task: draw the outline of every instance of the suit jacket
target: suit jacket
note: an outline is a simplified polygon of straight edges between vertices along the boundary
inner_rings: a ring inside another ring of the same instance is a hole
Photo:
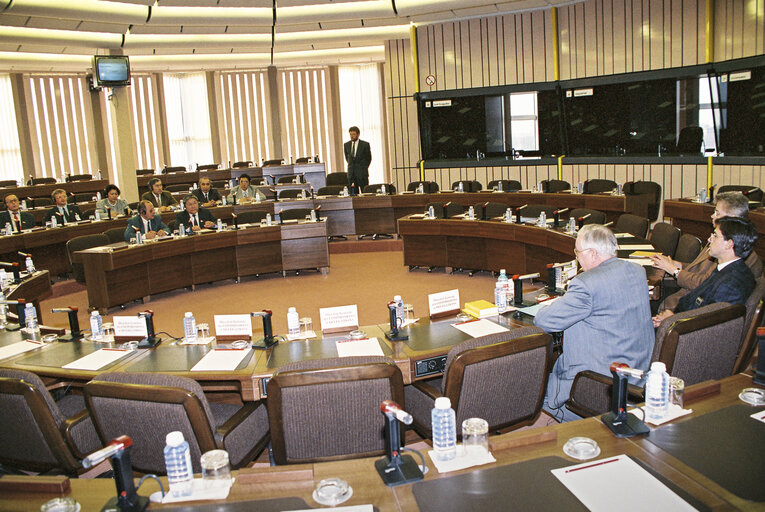
[[[29,212],[25,212],[19,211],[19,218],[21,225],[21,229],[32,229],[35,225],[35,220],[33,215]],[[15,231],[19,231],[18,226],[15,226],[10,211],[5,210],[0,213],[0,228],[4,228],[7,223],[10,223],[14,230]]]
[[[216,218],[212,215],[208,209],[200,207],[197,214],[200,222],[200,227],[204,227],[203,225],[205,221],[210,221],[214,223],[216,222]],[[185,210],[180,212],[176,213],[176,221],[178,225],[184,224],[187,230],[191,228],[190,215],[188,211]]]
[[[257,194],[261,201],[266,200],[266,196],[259,190],[251,185],[248,188],[248,197],[252,200],[254,200]],[[232,201],[234,196],[236,197],[236,201],[239,202],[244,196],[243,192],[239,185],[236,185],[231,191],[228,197],[229,201]]]
[[[58,205],[53,207],[47,211],[44,220],[46,222],[51,220],[55,216],[58,225],[62,225],[65,218],[66,222],[76,222],[78,215],[80,220],[83,220],[83,215],[79,207],[73,204],[67,204],[65,209],[69,212],[65,214],[60,213]]]
[[[676,313],[696,309],[713,303],[726,302],[733,304],[744,304],[754,289],[756,283],[754,275],[744,260],[739,259],[729,264],[719,271],[715,268],[711,275],[698,287],[682,297],[674,311]]]
[[[131,238],[135,237],[136,228],[140,230],[142,234],[145,234],[144,225],[140,215],[136,215],[128,220],[126,229],[124,235],[125,242],[129,242]],[[150,231],[157,231],[162,230],[169,235],[170,231],[169,229],[163,222],[160,216],[155,214],[154,218],[149,221]]]
[[[661,306],[660,311],[667,309],[675,312],[681,298],[702,284],[712,273],[717,267],[717,262],[709,255],[709,245],[707,244],[694,261],[687,265],[684,265],[682,270],[678,273],[677,282],[681,289],[666,298]],[[747,265],[755,276],[762,275],[763,269],[762,261],[754,249],[745,260]]]
[[[163,190],[160,198],[159,205],[153,193],[148,191],[141,196],[141,200],[147,200],[151,202],[155,208],[162,206],[173,206],[179,203],[175,200],[170,192]]]
[[[370,146],[368,142],[359,139],[357,144],[356,157],[352,156],[352,141],[347,141],[344,145],[344,153],[347,164],[347,170],[349,177],[349,181],[353,182],[355,177],[361,180],[368,179],[368,168],[372,159]]]
[[[581,273],[571,280],[565,294],[551,305],[541,308],[533,322],[547,332],[563,332],[563,353],[557,360],[548,381],[546,401],[553,408],[560,408],[569,397],[574,377],[581,371],[591,370],[608,375],[611,362],[625,362],[631,367],[647,370],[654,345],[654,336],[645,270],[639,265],[612,257],[591,270]]]
[[[111,210],[112,217],[123,214],[127,213],[129,209],[127,201],[121,198],[117,199],[116,205],[112,206],[108,201],[108,199],[104,198],[96,202],[96,210],[105,215],[107,214],[107,210]]]
[[[202,191],[198,188],[192,191],[192,195],[196,197],[201,204],[205,203],[211,200],[220,201],[221,197],[219,193],[216,189],[211,187],[210,191],[208,193],[209,199],[205,199]]]

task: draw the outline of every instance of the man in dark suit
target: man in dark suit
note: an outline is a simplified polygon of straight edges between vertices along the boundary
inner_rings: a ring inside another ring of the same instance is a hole
[[[13,232],[19,232],[23,229],[32,229],[35,225],[35,221],[34,216],[30,213],[20,211],[20,204],[17,196],[13,194],[9,194],[4,198],[7,209],[6,211],[0,212],[0,228],[4,229],[7,224],[10,224]]]
[[[358,127],[352,126],[349,130],[350,140],[344,144],[344,153],[347,164],[347,168],[350,192],[353,194],[362,192],[364,186],[368,185],[368,168],[371,162],[371,151],[369,143],[359,139],[360,131]]]
[[[139,203],[138,210],[139,214],[128,220],[124,236],[125,241],[128,242],[136,236],[136,232],[140,231],[146,239],[150,239],[164,236],[170,233],[169,229],[163,222],[160,216],[155,216],[155,210],[154,205],[149,201],[143,200]]]
[[[160,178],[152,178],[148,183],[149,191],[145,193],[141,196],[141,200],[145,200],[151,202],[158,212],[162,212],[169,211],[171,206],[179,204],[168,191],[163,191],[163,185]]]
[[[176,213],[176,221],[178,225],[184,224],[186,231],[190,230],[196,232],[204,228],[209,229],[215,227],[216,219],[207,209],[199,207],[199,202],[194,195],[190,195],[184,198],[184,204],[185,210],[180,212]]]
[[[76,222],[82,220],[82,213],[77,205],[67,205],[67,194],[65,190],[61,189],[55,189],[51,194],[55,204],[51,209],[47,211],[44,220],[46,222],[51,221],[55,218],[58,226],[60,226],[68,222]]]
[[[192,191],[192,193],[203,207],[208,207],[215,206],[217,202],[221,200],[221,196],[216,189],[212,187],[211,182],[209,178],[204,177],[199,180],[199,188]]]
[[[717,220],[715,229],[709,239],[709,255],[717,260],[717,265],[710,276],[694,289],[680,299],[674,311],[666,310],[653,318],[654,326],[658,326],[661,321],[675,313],[696,309],[713,303],[726,302],[733,304],[744,304],[756,286],[755,277],[745,261],[754,247],[758,237],[756,228],[749,221],[735,217],[724,217]]]

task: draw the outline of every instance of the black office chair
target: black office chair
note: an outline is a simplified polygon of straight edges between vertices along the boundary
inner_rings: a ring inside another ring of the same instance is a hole
[[[285,190],[278,190],[278,199],[286,199],[293,198],[291,199],[302,197],[303,189],[289,189]],[[306,191],[307,196],[310,196],[310,192]]]
[[[504,216],[507,210],[508,206],[507,204],[495,202],[488,202],[483,204],[483,216],[482,218],[487,220],[492,218]]]
[[[703,129],[698,126],[686,126],[680,130],[676,147],[676,153],[683,155],[702,155],[703,133]]]
[[[271,159],[269,160],[265,160],[263,163],[263,167],[275,166],[279,166],[284,164],[284,160],[282,159]]]
[[[443,205],[444,211],[444,218],[450,218],[458,215],[462,215],[465,211],[465,208],[461,204],[452,202],[451,201]]]
[[[184,172],[187,170],[186,167],[182,166],[167,166],[163,168],[162,172],[163,174]]]
[[[674,257],[681,235],[681,231],[676,227],[668,223],[660,222],[653,226],[650,238],[652,245],[663,254],[670,257]]]
[[[673,259],[685,263],[692,263],[700,253],[702,249],[702,243],[700,239],[690,234],[682,234],[679,239]]]
[[[453,182],[451,186],[452,190],[458,190],[460,184],[462,184],[463,190],[465,192],[477,192],[483,189],[481,183],[476,180],[459,180],[457,181]]]
[[[636,237],[644,239],[646,238],[648,231],[649,223],[648,219],[631,214],[623,214],[618,218],[613,230],[617,233],[629,233]]]
[[[583,187],[583,194],[592,194],[604,192],[609,192],[617,188],[617,184],[615,181],[607,179],[589,179],[584,182]]]
[[[556,193],[572,189],[571,188],[570,183],[566,181],[562,180],[553,179],[553,180],[542,180],[543,193]]]
[[[332,185],[345,186],[349,186],[348,176],[348,172],[335,172],[329,173],[326,177],[326,185],[328,186]]]
[[[76,263],[72,262],[72,256],[74,252],[86,249],[111,244],[109,238],[104,234],[94,234],[76,237],[71,239],[66,242],[66,247],[70,263],[72,267],[72,274],[76,281],[85,284],[85,278],[84,267],[82,263]]]
[[[533,204],[529,204],[524,208],[520,211],[521,217],[532,218],[538,218],[543,211],[548,219],[552,219],[554,215],[556,208],[551,206],[545,205]]]
[[[214,164],[209,164],[197,165],[197,171],[210,170],[215,170],[219,168],[220,164],[216,163],[212,163]]]
[[[93,178],[92,174],[80,174],[78,175],[71,175],[67,176],[65,181],[68,182],[83,181],[92,180]]]
[[[107,236],[109,240],[109,243],[116,243],[124,241],[124,237],[125,227],[119,227],[115,228],[111,228],[102,233]]]
[[[578,222],[579,218],[590,215],[582,221],[583,225],[592,224],[601,224],[601,225],[606,223],[606,217],[605,213],[595,210],[583,208],[577,208],[569,211],[569,218],[574,218]]]
[[[280,176],[277,180],[277,184],[290,184],[301,183],[301,175],[297,174],[299,175],[290,175]]]
[[[316,191],[316,195],[321,196],[337,196],[341,195],[344,188],[344,186],[338,185],[330,185],[321,187]]]
[[[253,166],[253,162],[251,161],[236,161],[232,166],[232,168],[237,168],[235,169],[242,168],[249,168]]]
[[[396,193],[396,189],[394,185],[387,183],[385,184],[380,184],[366,185],[362,190],[363,193],[367,193],[380,194],[381,192],[381,187],[384,185],[386,189],[386,195],[393,195]]]
[[[164,190],[165,190],[172,193],[177,192],[188,192],[189,188],[189,184],[171,184],[166,186],[165,185]]]
[[[150,175],[155,173],[155,169],[136,169],[136,174],[137,176]]]
[[[658,183],[651,181],[637,181],[635,182],[626,182],[623,187],[623,191],[625,195],[638,195],[645,194],[647,195],[648,211],[648,217],[651,222],[657,221],[662,199],[662,188]]]
[[[430,181],[415,181],[409,183],[407,187],[407,191],[416,191],[422,183],[424,193],[435,193],[439,191],[439,186],[436,182]]]
[[[493,180],[488,183],[487,190],[494,190],[495,188],[499,191],[504,192],[511,192],[521,190],[522,186],[520,182],[516,180],[508,180],[503,179],[499,180]]]
[[[94,193],[77,193],[72,197],[71,202],[74,203],[84,203],[89,202],[93,200]]]
[[[19,183],[15,180],[0,180],[0,187],[16,187]]]
[[[257,224],[267,217],[268,212],[260,210],[249,210],[237,214],[237,225],[250,224]]]
[[[310,208],[294,208],[290,209],[282,210],[279,214],[282,221],[293,220],[304,220],[310,213],[312,209]]]
[[[55,178],[51,177],[36,177],[30,179],[28,185],[54,184],[57,182]]]
[[[437,219],[441,219],[445,218],[444,206],[443,203],[437,202],[431,202],[426,205],[425,210],[426,216],[432,206],[434,213],[434,217]]]

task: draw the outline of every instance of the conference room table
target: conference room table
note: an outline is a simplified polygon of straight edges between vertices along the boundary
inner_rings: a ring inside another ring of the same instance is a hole
[[[340,506],[372,504],[378,511],[511,510],[586,510],[581,502],[551,473],[550,469],[577,465],[582,462],[566,455],[562,447],[573,437],[588,437],[598,444],[601,453],[589,462],[604,470],[616,456],[626,455],[697,510],[762,510],[763,503],[757,488],[765,468],[761,444],[755,437],[735,443],[722,443],[721,439],[763,429],[762,424],[747,416],[764,409],[745,404],[737,398],[741,390],[752,386],[752,378],[741,374],[715,382],[700,383],[686,389],[686,405],[693,413],[651,430],[650,435],[627,439],[615,437],[597,417],[525,431],[516,431],[490,437],[490,450],[497,462],[441,474],[427,455],[423,453],[428,471],[421,482],[386,488],[374,467],[375,457],[319,463],[242,469],[234,472],[236,480],[226,500],[192,502],[172,505],[151,504],[150,509],[167,509],[191,511],[276,511],[320,507],[311,496],[317,484],[328,477],[344,479],[353,490],[352,497]],[[0,487],[0,497],[5,511],[39,510],[41,505],[52,498],[70,496],[80,503],[82,510],[97,510],[116,493],[112,479],[68,479],[64,477],[24,477],[7,477]],[[650,490],[640,487],[613,498],[615,510],[626,506]],[[714,455],[705,461],[690,459],[681,451],[682,445],[700,447],[696,451],[703,455],[707,446]],[[158,484],[149,478],[138,493],[145,497],[160,489]],[[727,427],[715,430],[700,428],[719,420],[731,419]],[[667,446],[660,438],[674,435],[681,436],[677,447]],[[751,446],[751,454],[742,453],[742,446]],[[713,465],[721,466],[726,473],[714,470]],[[52,490],[63,485],[67,490]]]
[[[699,203],[690,198],[680,198],[664,201],[664,216],[672,219],[672,224],[680,228],[683,233],[688,233],[698,237],[702,242],[706,241],[712,231],[711,216],[716,206],[712,203]],[[759,235],[755,249],[760,257],[765,259],[765,207],[760,206],[749,211],[749,218],[756,228]]]
[[[74,194],[92,192],[94,196],[98,192],[103,193],[105,187],[109,184],[108,180],[90,179],[92,180],[80,180],[69,182],[11,187],[0,187],[0,198],[4,198],[7,195],[14,194],[18,197],[20,201],[28,197],[50,197],[53,191],[60,188]]]

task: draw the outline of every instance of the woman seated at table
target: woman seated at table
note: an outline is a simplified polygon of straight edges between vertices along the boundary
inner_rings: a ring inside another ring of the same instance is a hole
[[[120,190],[115,184],[108,184],[104,191],[105,197],[97,202],[96,209],[103,217],[107,217],[111,212],[111,217],[115,217],[119,215],[130,215],[130,209],[126,200],[120,198]]]
[[[228,199],[231,200],[235,197],[237,203],[245,203],[255,201],[261,201],[266,199],[266,197],[261,191],[250,186],[250,177],[246,174],[242,174],[239,178],[238,185],[232,189]]]

